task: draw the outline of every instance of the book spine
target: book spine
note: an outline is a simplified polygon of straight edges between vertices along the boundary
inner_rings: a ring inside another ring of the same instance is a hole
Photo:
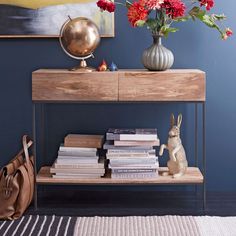
[[[65,156],[81,156],[92,157],[97,155],[97,152],[88,152],[72,151],[58,151],[58,155]]]
[[[116,179],[141,179],[156,178],[158,177],[158,173],[125,173],[119,174],[115,173],[117,174],[111,174],[111,178]]]
[[[100,157],[96,156],[91,157],[93,156],[88,157],[84,156],[86,157],[82,156],[62,156],[60,155],[56,158],[60,159],[69,160],[67,161],[72,160],[84,160],[82,159],[89,160],[99,160],[97,159]]]
[[[62,169],[63,168],[73,169],[80,168],[104,168],[104,163],[90,164],[58,164],[56,163],[54,164],[55,168],[61,169],[60,168]]]
[[[59,160],[57,159],[56,163],[59,164],[95,164],[99,161],[95,160],[83,160],[85,159],[77,160],[63,160],[65,159],[61,160],[59,158]]]
[[[112,173],[150,173],[157,172],[157,169],[112,169]]]
[[[121,159],[125,159],[140,158],[155,158],[158,156],[154,155],[147,155],[149,154],[145,155],[141,154],[143,155],[135,155],[137,154],[133,155],[132,154],[130,155],[107,155],[106,157],[111,160],[112,159],[118,159],[116,160]]]
[[[68,175],[72,174],[70,175],[83,174],[103,174],[105,173],[105,169],[62,169],[50,168],[50,173],[55,174],[63,174]]]
[[[107,152],[108,154],[113,155],[134,154],[150,154],[155,153],[155,149],[143,150],[129,150],[131,149],[123,150],[109,149]]]
[[[59,151],[72,152],[78,152],[76,151],[81,152],[96,152],[97,150],[97,148],[93,148],[77,147],[66,147],[62,145],[61,145],[59,149]]]
[[[120,164],[124,165],[129,163],[132,164],[155,164],[158,160],[157,158],[153,158],[149,157],[151,158],[133,158],[121,160],[120,159],[116,160],[110,160],[110,164]]]
[[[147,134],[148,135],[142,134],[144,135],[140,134],[136,134],[134,135],[128,134],[120,134],[119,140],[122,141],[157,141],[158,139],[157,135],[153,135]]]
[[[108,150],[148,150],[153,149],[153,146],[148,145],[134,146],[113,146],[115,145],[105,143],[103,146],[103,149]]]
[[[159,163],[154,163],[156,164],[146,165],[141,164],[137,165],[139,164],[131,165],[113,165],[109,164],[108,168],[109,166],[109,168],[114,170],[115,169],[158,169],[159,167]]]
[[[114,141],[114,146],[150,146],[148,147],[158,146],[160,145],[160,141],[158,140],[156,141]]]

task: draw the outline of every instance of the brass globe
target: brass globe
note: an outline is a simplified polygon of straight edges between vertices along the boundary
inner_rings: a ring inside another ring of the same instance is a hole
[[[59,36],[61,46],[66,54],[73,58],[82,60],[79,66],[71,69],[74,70],[80,69],[83,70],[92,71],[92,69],[87,66],[85,59],[93,57],[93,53],[99,44],[100,42],[100,36],[99,31],[97,26],[94,22],[87,18],[83,17],[79,17],[74,19],[69,18],[63,25],[60,32],[60,38]]]

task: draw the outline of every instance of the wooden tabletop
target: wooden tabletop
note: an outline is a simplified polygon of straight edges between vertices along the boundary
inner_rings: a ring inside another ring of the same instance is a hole
[[[91,72],[69,71],[65,69],[41,69],[32,73],[32,100],[35,102],[204,102],[206,98],[206,89],[205,72],[195,69],[177,69],[160,72],[156,72],[144,70],[120,70],[116,72]]]

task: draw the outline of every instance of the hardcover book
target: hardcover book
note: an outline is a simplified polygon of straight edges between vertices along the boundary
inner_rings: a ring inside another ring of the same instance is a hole
[[[86,175],[81,175],[83,174],[79,175],[74,176],[76,175],[71,176],[73,175],[59,175],[55,174],[55,176],[53,173],[52,177],[56,179],[73,179],[71,180],[78,179],[99,179],[102,177],[99,175],[90,175],[92,174],[88,175],[90,174]]]
[[[118,169],[157,169],[159,168],[159,164],[158,162],[154,164],[139,164],[123,165],[119,165],[109,164],[109,168],[113,170]]]
[[[95,153],[97,152],[97,148],[93,148],[77,147],[65,147],[64,144],[61,144],[59,150],[59,151],[64,152],[82,152]]]
[[[69,151],[58,151],[58,156],[80,156],[89,157],[93,157],[97,156],[97,152],[85,152],[75,151],[77,152],[72,151],[68,152]]]
[[[158,177],[158,173],[156,172],[152,172],[154,173],[113,173],[111,174],[111,178],[116,179],[154,179]]]
[[[114,145],[114,141],[111,141],[107,140],[103,146],[103,149],[119,150],[138,150],[147,151],[151,149],[153,147],[149,145],[135,146],[116,146]]]
[[[70,134],[66,136],[64,140],[64,146],[67,147],[78,147],[95,148],[101,148],[103,143],[103,136],[101,135],[92,135],[74,134]]]
[[[138,164],[156,164],[157,160],[156,158],[134,158],[136,159],[132,158],[133,159],[129,158],[131,159],[119,160],[121,159],[117,160],[111,160],[109,161],[111,165],[122,165],[135,164],[133,165]]]
[[[75,160],[84,160],[82,159],[87,160],[98,160],[99,157],[97,156],[63,156],[60,155],[59,154],[58,159],[63,160],[61,159],[69,161],[72,160],[72,161]]]
[[[65,159],[57,159],[56,162],[56,164],[95,164],[99,161],[95,159],[74,159],[76,160],[70,159],[71,160]]]
[[[156,152],[155,149],[144,150],[140,149],[142,150],[136,149],[137,150],[129,149],[124,150],[120,149],[108,149],[107,154],[112,155],[119,155],[134,154],[151,154]]]
[[[157,132],[157,130],[155,129],[109,129],[106,135],[106,139],[109,140],[123,140],[137,141],[141,140],[146,141],[154,141],[158,139]]]
[[[72,169],[62,168],[58,169],[58,168],[51,167],[50,169],[50,173],[54,174],[67,175],[72,174],[70,175],[75,174],[99,174],[104,175],[105,171],[104,167],[103,169],[89,168],[84,168],[78,169],[80,168]]]
[[[157,172],[157,169],[112,169],[112,174],[115,173],[113,174],[118,173],[153,173]]]
[[[159,140],[153,141],[116,141],[115,139],[114,144],[114,146],[147,146],[151,147],[158,146],[160,145],[160,141]]]

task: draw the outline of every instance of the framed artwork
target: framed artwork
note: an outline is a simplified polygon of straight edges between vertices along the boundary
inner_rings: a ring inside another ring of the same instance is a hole
[[[68,18],[69,15],[72,19],[81,16],[89,18],[97,24],[99,28],[102,37],[114,37],[114,13],[102,12],[99,9],[96,5],[96,0],[0,0],[0,37],[58,37],[59,35],[60,29],[63,24]]]

